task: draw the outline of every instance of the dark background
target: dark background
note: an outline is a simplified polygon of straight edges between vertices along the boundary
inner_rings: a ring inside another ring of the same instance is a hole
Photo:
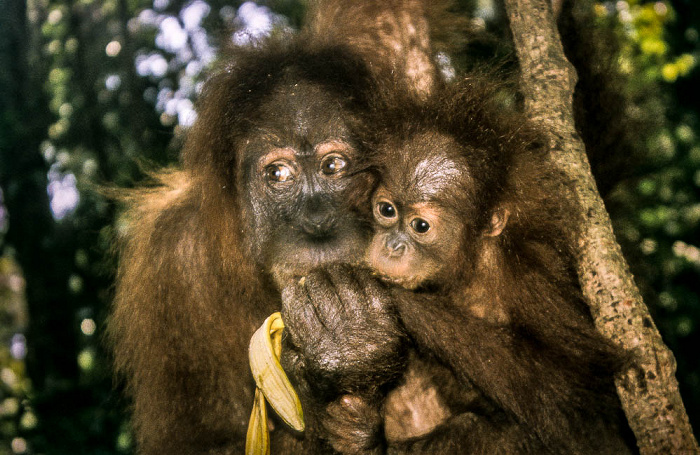
[[[0,269],[0,454],[130,454],[133,444],[124,402],[111,376],[108,357],[102,345],[115,263],[109,244],[120,226],[116,208],[103,196],[105,188],[131,186],[143,178],[143,170],[174,163],[183,131],[192,119],[192,102],[222,40],[245,41],[245,35],[228,32],[237,26],[255,34],[300,25],[303,9],[299,0],[278,0],[240,6],[242,2],[161,0],[0,0]],[[651,119],[649,128],[637,132],[642,147],[624,172],[628,176],[607,199],[619,238],[662,335],[678,359],[678,379],[692,425],[700,426],[700,297],[700,162],[699,117],[700,4],[695,0],[629,1],[597,3],[596,12],[601,22],[613,21],[622,56],[618,63],[627,78],[626,87],[635,103],[629,111],[631,117]],[[475,25],[498,29],[499,9],[486,0],[463,1],[458,5],[462,11],[472,11]],[[474,46],[453,55],[457,67]]]

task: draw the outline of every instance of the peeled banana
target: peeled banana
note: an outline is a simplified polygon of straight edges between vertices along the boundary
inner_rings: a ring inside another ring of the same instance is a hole
[[[249,347],[249,362],[257,387],[246,439],[246,455],[269,455],[270,451],[267,411],[265,403],[266,399],[275,411],[289,426],[298,431],[304,431],[303,413],[300,401],[281,365],[279,359],[281,352],[281,339],[284,326],[280,313],[276,312],[267,318],[260,328],[252,336]]]

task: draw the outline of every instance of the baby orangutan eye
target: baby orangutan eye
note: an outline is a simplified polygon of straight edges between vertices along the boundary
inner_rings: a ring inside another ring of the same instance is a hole
[[[275,183],[284,183],[290,181],[294,179],[294,174],[291,168],[287,165],[283,163],[277,162],[269,165],[265,167],[264,171],[265,177],[268,182]]]
[[[396,215],[396,209],[391,203],[384,201],[378,203],[377,207],[380,215],[385,218],[394,218]]]
[[[321,163],[321,172],[326,175],[333,175],[338,174],[344,170],[347,166],[347,161],[343,156],[336,154],[332,154],[325,157],[324,158]]]
[[[416,218],[412,220],[410,224],[414,231],[421,234],[428,232],[430,229],[430,224],[425,220],[420,218]]]

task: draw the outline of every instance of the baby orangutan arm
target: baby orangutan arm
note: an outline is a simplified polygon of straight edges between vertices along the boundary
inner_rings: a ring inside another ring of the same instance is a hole
[[[508,323],[502,324],[478,317],[465,310],[462,303],[452,302],[448,299],[396,289],[394,293],[398,311],[406,330],[421,350],[431,353],[452,370],[460,382],[473,384],[506,413],[489,422],[482,419],[469,423],[465,416],[455,418],[426,437],[401,443],[395,453],[431,453],[442,448],[474,446],[475,453],[487,453],[491,450],[501,450],[501,443],[514,443],[509,433],[519,433],[524,447],[536,447],[541,444],[554,452],[565,451],[580,444],[579,438],[588,438],[590,434],[580,434],[577,429],[592,424],[578,425],[581,420],[588,418],[593,421],[609,413],[614,404],[602,399],[599,390],[609,387],[609,377],[620,361],[619,353],[598,335],[593,327],[582,323],[579,314],[568,309],[543,304],[536,308],[528,308],[526,316],[513,312]],[[468,441],[452,446],[449,441],[462,438]],[[490,431],[479,432],[477,426],[489,425]],[[479,434],[486,434],[489,440],[479,440]],[[601,453],[613,453],[609,446]],[[615,441],[600,442],[602,447]],[[597,403],[591,396],[597,393]],[[587,441],[586,446],[596,445]],[[494,437],[501,433],[504,438]]]

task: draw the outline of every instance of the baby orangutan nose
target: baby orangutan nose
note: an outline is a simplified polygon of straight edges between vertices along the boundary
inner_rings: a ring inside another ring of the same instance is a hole
[[[386,242],[385,246],[387,250],[388,257],[397,258],[403,256],[406,251],[407,247],[406,243],[403,239],[394,237],[390,237]]]

